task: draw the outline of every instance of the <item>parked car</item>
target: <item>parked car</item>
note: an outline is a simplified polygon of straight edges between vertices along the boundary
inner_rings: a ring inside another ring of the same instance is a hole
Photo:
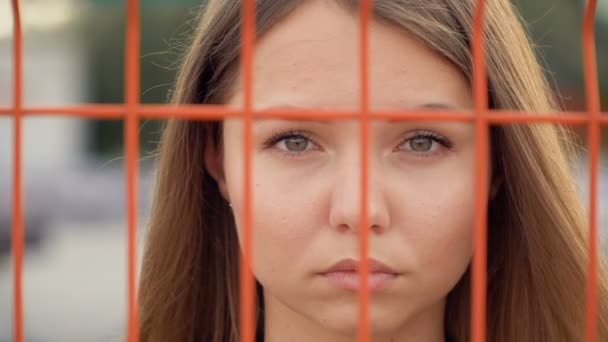
[[[120,161],[104,163],[90,161],[74,167],[66,168],[24,169],[22,178],[23,188],[24,232],[26,248],[35,247],[43,242],[51,222],[62,221],[66,222],[117,221],[126,218],[126,195],[124,163]],[[1,176],[0,181],[0,257],[10,252],[12,225],[13,201],[13,178]],[[149,209],[152,189],[150,164],[143,163],[140,167],[140,175],[138,179],[139,191],[139,200],[138,215],[145,215]]]

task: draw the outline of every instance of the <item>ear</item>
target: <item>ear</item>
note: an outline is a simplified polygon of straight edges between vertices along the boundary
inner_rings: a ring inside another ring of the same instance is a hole
[[[490,189],[490,200],[493,200],[496,196],[502,185],[503,181],[503,177],[501,176],[495,176],[493,180]]]
[[[213,141],[211,130],[208,130],[204,150],[204,161],[205,167],[210,176],[217,182],[220,193],[226,201],[230,202],[226,184],[223,162],[223,149],[220,142],[217,146]]]

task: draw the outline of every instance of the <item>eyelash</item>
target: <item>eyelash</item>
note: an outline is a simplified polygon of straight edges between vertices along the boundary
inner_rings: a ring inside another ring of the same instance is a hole
[[[313,140],[311,135],[304,131],[296,130],[289,130],[285,132],[275,133],[264,143],[264,148],[272,148],[281,141],[293,138],[302,138],[313,144],[317,145]],[[411,140],[418,138],[427,138],[439,144],[444,148],[448,150],[453,150],[453,144],[450,140],[439,134],[428,130],[416,130],[412,136],[406,137],[400,142],[399,147]],[[292,152],[281,150],[279,150],[279,153],[288,158],[298,158],[303,152]],[[442,152],[433,152],[429,153],[410,151],[418,157],[425,158],[432,157]]]
[[[268,149],[268,148],[272,148],[281,141],[293,138],[303,138],[309,142],[314,143],[311,135],[303,131],[297,130],[289,130],[285,132],[274,133],[264,144],[264,147]],[[302,153],[293,152],[278,150],[278,151],[282,156],[290,158],[295,158],[299,157]]]
[[[400,146],[405,144],[409,141],[413,139],[420,138],[427,138],[439,144],[444,148],[448,150],[453,150],[453,144],[450,140],[443,136],[435,132],[427,130],[416,130],[413,136],[407,137],[402,140],[399,145]],[[427,153],[422,152],[418,153],[414,151],[412,152],[422,157],[430,157],[435,155],[441,152]]]

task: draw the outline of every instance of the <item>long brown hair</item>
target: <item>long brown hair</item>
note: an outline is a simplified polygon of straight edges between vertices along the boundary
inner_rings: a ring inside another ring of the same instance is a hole
[[[489,207],[488,232],[488,340],[497,342],[580,341],[584,335],[587,252],[587,220],[574,185],[567,157],[572,153],[571,138],[562,127],[546,124],[496,126],[491,128],[494,175],[505,180]],[[156,194],[150,219],[140,285],[141,331],[142,341],[192,341],[237,342],[239,337],[238,268],[239,246],[232,214],[217,185],[205,169],[203,158],[205,148],[221,148],[221,121],[208,122],[180,120],[169,120],[161,141]],[[558,110],[549,87],[518,17],[508,0],[487,0],[485,25],[490,107],[544,113]],[[229,95],[239,72],[240,37],[240,0],[210,0],[199,18],[199,25],[180,68],[172,103],[222,104]],[[475,0],[374,0],[374,17],[412,35],[456,65],[471,80],[470,30]],[[445,320],[446,335],[459,342],[470,340],[470,278],[468,270],[448,296]],[[297,7],[301,0],[257,0],[257,34],[262,35]],[[608,286],[602,270],[599,287],[599,335],[601,341],[608,341]],[[356,11],[359,2],[355,0],[335,0],[350,11]]]

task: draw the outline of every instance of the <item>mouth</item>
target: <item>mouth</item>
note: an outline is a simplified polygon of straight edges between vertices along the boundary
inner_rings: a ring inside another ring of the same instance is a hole
[[[353,259],[344,259],[335,264],[324,272],[320,273],[330,284],[346,290],[357,291],[361,288],[363,280],[359,272],[362,266],[360,261]],[[384,264],[371,258],[369,262],[368,287],[370,291],[377,291],[388,288],[394,281],[399,276],[398,272]]]

